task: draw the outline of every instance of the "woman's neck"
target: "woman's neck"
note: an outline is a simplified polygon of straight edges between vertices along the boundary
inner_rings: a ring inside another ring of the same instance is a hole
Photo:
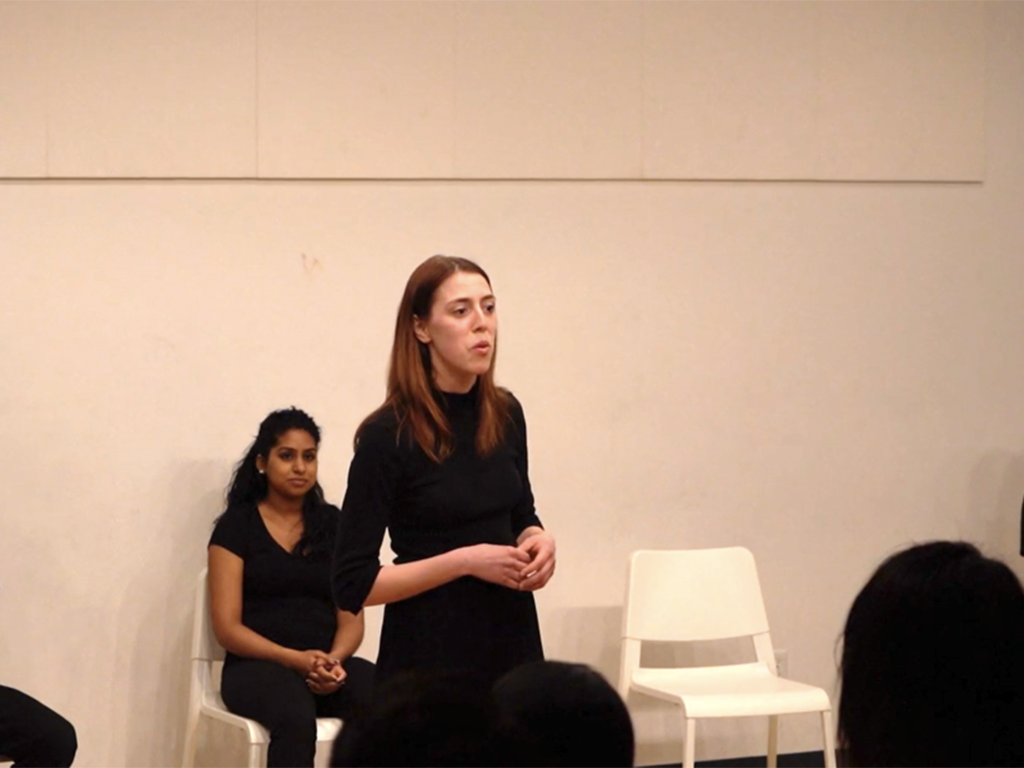
[[[303,497],[296,499],[283,497],[272,490],[268,490],[268,495],[259,503],[265,510],[281,518],[288,518],[297,516],[301,517],[303,510]]]
[[[435,368],[434,372],[433,381],[435,388],[444,393],[461,394],[465,394],[471,391],[477,382],[478,376],[474,374],[468,374],[461,376],[455,375],[450,372],[441,371]]]

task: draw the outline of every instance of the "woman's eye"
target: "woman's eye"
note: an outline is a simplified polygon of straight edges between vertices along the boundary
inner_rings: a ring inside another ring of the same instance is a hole
[[[315,460],[316,458],[316,454],[314,453],[309,453],[304,456],[304,460],[307,462],[311,462]]]
[[[464,307],[458,307],[452,312],[457,316],[461,316],[465,314],[466,312],[466,308]]]
[[[485,305],[485,311],[488,313],[492,313],[494,312],[496,308],[495,304],[487,304],[489,305]]]

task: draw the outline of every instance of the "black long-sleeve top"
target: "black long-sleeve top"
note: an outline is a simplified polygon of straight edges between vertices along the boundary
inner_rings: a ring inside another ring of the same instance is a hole
[[[436,393],[456,438],[452,454],[439,464],[430,459],[408,434],[399,435],[397,417],[389,410],[367,425],[360,436],[351,466],[334,556],[332,587],[337,606],[356,613],[362,606],[381,568],[379,554],[385,530],[389,530],[396,564],[419,560],[478,543],[514,545],[519,534],[528,526],[540,526],[529,481],[525,418],[519,402],[509,394],[511,419],[504,442],[488,457],[478,456],[475,446],[478,411],[475,389],[467,394]],[[471,577],[465,577],[386,607],[378,665],[379,677],[407,668],[467,669],[493,678],[517,664],[543,657],[532,593],[520,592]]]

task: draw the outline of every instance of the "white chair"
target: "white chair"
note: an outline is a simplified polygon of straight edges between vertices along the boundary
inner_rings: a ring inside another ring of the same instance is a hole
[[[190,703],[187,723],[183,767],[190,768],[195,765],[197,731],[200,716],[206,716],[242,730],[248,735],[249,747],[247,765],[251,768],[260,768],[266,765],[267,749],[269,742],[269,732],[256,721],[232,713],[225,707],[218,690],[214,689],[212,669],[214,662],[223,661],[225,652],[216,639],[212,630],[208,601],[207,570],[203,569],[198,579],[191,659]],[[317,718],[318,753],[323,744],[331,745],[339,732],[343,722],[336,718]]]
[[[829,695],[823,689],[780,678],[777,673],[766,613],[752,552],[741,547],[719,549],[633,552],[630,563],[624,619],[619,693],[625,699],[631,690],[680,705],[685,723],[684,767],[693,768],[695,757],[695,722],[701,718],[769,716],[768,767],[776,767],[778,715],[820,711],[826,766],[835,768],[836,761]],[[640,666],[642,641],[688,642],[745,637],[752,637],[756,662],[692,668],[653,668]]]

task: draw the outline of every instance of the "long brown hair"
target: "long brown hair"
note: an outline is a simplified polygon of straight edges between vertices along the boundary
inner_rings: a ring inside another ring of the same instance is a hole
[[[414,319],[428,320],[436,289],[455,272],[477,273],[490,284],[490,278],[478,264],[464,258],[436,254],[420,264],[409,278],[398,311],[385,402],[361,423],[355,434],[355,445],[367,425],[389,409],[395,413],[399,423],[399,437],[407,431],[432,460],[439,463],[450,455],[454,447],[454,436],[449,422],[434,396],[432,365],[428,346],[417,339],[414,332]],[[509,395],[494,384],[494,363],[497,351],[497,338],[495,338],[492,362],[487,372],[478,377],[477,400],[480,418],[474,445],[479,455],[488,456],[503,441],[509,417]]]

